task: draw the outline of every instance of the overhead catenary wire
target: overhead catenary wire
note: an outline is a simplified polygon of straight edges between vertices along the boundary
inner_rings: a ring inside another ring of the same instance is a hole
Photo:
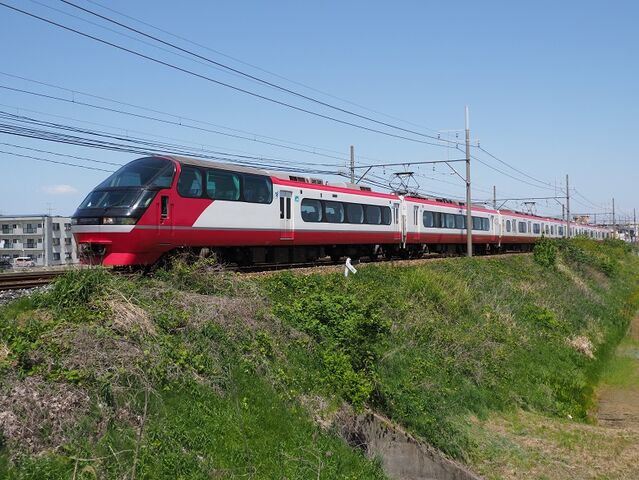
[[[513,166],[509,163],[501,159],[495,155],[486,150],[482,146],[477,146],[477,148],[492,158],[496,160],[502,164],[524,176],[529,179],[539,183],[545,186],[551,187],[555,186],[548,182],[540,180]]]
[[[436,136],[427,134],[417,131],[405,128],[345,109],[328,103],[307,95],[298,92],[274,83],[204,56],[147,33],[106,16],[93,11],[85,7],[80,6],[68,0],[59,0],[63,3],[133,32],[143,36],[209,63],[263,84],[294,96],[360,119],[366,120],[379,125],[416,135],[442,141]]]
[[[113,151],[142,154],[150,154],[165,153],[184,156],[189,156],[272,170],[292,170],[308,173],[334,174],[335,170],[326,170],[303,168],[293,164],[269,162],[269,157],[244,156],[217,151],[204,151],[188,149],[181,145],[170,144],[133,137],[124,137],[103,132],[37,120],[0,111],[0,118],[14,122],[12,123],[0,123],[0,133],[79,146],[100,148]],[[90,138],[52,131],[51,128],[73,133],[93,136],[98,138]],[[49,130],[21,126],[20,123],[49,128]]]
[[[344,155],[342,151],[270,136],[230,127],[207,121],[193,118],[187,115],[168,112],[103,96],[42,81],[6,72],[0,70],[0,75],[67,92],[71,94],[71,99],[56,97],[56,100],[72,103],[80,104],[76,97],[80,95],[99,100],[174,118],[177,125],[188,128],[193,128],[183,122],[188,121],[250,136],[239,135],[208,129],[207,132],[277,147],[343,161],[348,161],[347,157],[337,156]],[[384,161],[365,155],[357,154],[357,160],[365,159],[379,162]],[[38,93],[25,90],[21,93],[38,95]],[[329,155],[321,152],[330,152],[338,155]],[[99,107],[92,105],[95,109]],[[259,140],[266,139],[271,141]]]
[[[346,103],[370,112],[419,128],[437,133],[437,130],[429,128],[419,124],[370,108],[349,100],[326,92],[301,82],[294,80],[282,75],[255,65],[225,53],[189,39],[132,16],[116,10],[93,0],[85,0],[89,3],[121,16],[129,19],[180,40],[249,67],[272,76],[326,96]]]
[[[115,170],[109,170],[97,167],[88,166],[84,165],[74,164],[66,162],[43,158],[30,155],[19,154],[14,152],[10,152],[2,150],[0,150],[0,154],[9,155],[22,158],[27,158],[38,161],[68,166],[90,170],[112,173]]]
[[[175,141],[190,144],[195,148],[204,151],[210,151],[210,148],[222,149],[226,147],[219,147],[200,142],[188,141],[184,140],[141,131],[132,129],[126,129],[102,123],[88,121],[62,115],[53,114],[49,112],[43,112],[36,110],[0,103],[0,106],[7,108],[15,109],[16,111],[33,113],[44,116],[56,118],[83,124],[87,124],[106,128],[124,133],[127,138],[131,137],[131,133],[141,134],[165,140]],[[333,167],[340,167],[344,164],[330,164],[310,162],[304,162],[304,165],[310,166]],[[297,164],[297,160],[285,159],[277,157],[268,156],[269,159],[284,162],[288,162],[291,164]],[[226,148],[256,158],[268,158],[265,156],[260,156],[251,152]]]
[[[435,145],[441,147],[447,147],[441,144],[397,134],[377,129],[313,111],[248,90],[213,78],[156,58],[137,51],[81,31],[16,7],[0,2],[0,6],[4,7],[65,30],[147,60],[152,62],[212,83],[282,106],[304,113],[345,125],[394,138],[421,144]]]

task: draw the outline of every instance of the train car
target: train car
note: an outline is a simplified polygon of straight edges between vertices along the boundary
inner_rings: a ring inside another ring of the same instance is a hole
[[[335,261],[342,257],[409,256],[429,252],[464,252],[466,244],[466,210],[463,204],[375,192],[368,188],[350,184],[328,184],[319,179],[173,156],[151,156],[135,160],[124,166],[95,188],[83,201],[73,216],[72,227],[82,260],[87,263],[121,266],[151,266],[166,255],[185,250],[199,254],[214,253],[225,261],[243,264],[309,262],[328,255]],[[528,250],[540,236],[564,237],[564,223],[560,220],[472,206],[473,249],[479,253],[493,252],[505,249]],[[605,229],[584,225],[571,224],[571,234],[603,239],[609,234]]]
[[[336,258],[346,255],[358,256],[378,254],[385,246],[399,245],[401,240],[399,225],[400,197],[389,194],[372,192],[364,187],[328,185],[303,177],[180,157],[156,156],[136,160],[124,166],[93,190],[82,203],[73,216],[73,231],[83,259],[88,262],[110,265],[151,265],[164,254],[181,249],[211,249],[228,261],[241,263],[286,262],[310,261],[327,255]]]

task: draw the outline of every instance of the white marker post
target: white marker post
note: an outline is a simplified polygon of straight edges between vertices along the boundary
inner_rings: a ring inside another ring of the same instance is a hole
[[[351,263],[351,258],[347,257],[345,264],[344,276],[348,278],[349,272],[349,271],[354,274],[358,273],[357,272],[357,270]]]

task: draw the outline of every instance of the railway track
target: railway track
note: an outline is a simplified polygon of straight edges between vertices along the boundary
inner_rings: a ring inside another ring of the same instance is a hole
[[[59,271],[46,271],[34,272],[6,273],[0,274],[0,291],[5,290],[14,290],[31,288],[48,284],[52,282],[56,277],[65,273],[65,270]]]

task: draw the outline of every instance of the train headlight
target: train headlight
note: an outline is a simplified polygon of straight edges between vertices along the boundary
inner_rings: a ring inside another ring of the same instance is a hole
[[[133,225],[137,222],[137,218],[125,217],[103,217],[102,222],[103,225]]]

